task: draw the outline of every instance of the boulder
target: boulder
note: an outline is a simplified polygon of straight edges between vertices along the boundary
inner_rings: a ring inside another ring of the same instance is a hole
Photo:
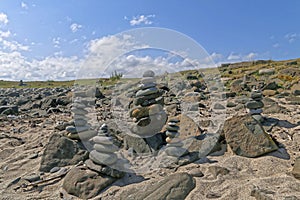
[[[163,134],[157,134],[150,137],[145,138],[135,137],[129,135],[125,135],[124,140],[124,145],[125,149],[127,149],[132,148],[135,152],[140,153],[150,153],[157,150],[163,145],[164,141],[162,135]]]
[[[177,199],[185,199],[188,194],[195,188],[195,179],[190,175],[186,173],[176,173],[164,178],[164,179],[154,183],[150,183],[146,184],[143,186],[138,186],[133,188],[129,190],[124,191],[121,195],[121,200],[125,200],[129,199],[136,200],[158,200],[162,199],[166,200]]]
[[[263,69],[259,70],[258,74],[259,72],[259,75],[271,75],[275,73],[275,69],[273,68],[269,68],[271,69]]]
[[[69,165],[74,165],[81,161],[87,160],[88,156],[88,152],[80,148],[80,146],[74,141],[58,134],[53,134],[50,138],[48,143],[45,147],[41,160],[40,169],[40,171],[47,172],[48,172],[54,167],[61,167]]]
[[[235,116],[225,122],[223,132],[224,130],[225,138],[227,143],[234,153],[241,156],[250,157],[257,157],[264,154],[277,150],[278,148],[274,141],[272,139],[264,130],[260,123],[252,118],[251,115],[246,115],[242,116]]]
[[[292,172],[292,173],[294,176],[296,178],[300,180],[300,157],[296,158]]]
[[[72,169],[71,169],[69,173],[65,176],[62,187],[63,187],[66,192],[72,195],[74,195],[82,199],[89,199],[94,197],[100,194],[101,191],[113,183],[116,179],[112,177],[108,176],[101,175],[96,172],[83,168],[77,167]]]

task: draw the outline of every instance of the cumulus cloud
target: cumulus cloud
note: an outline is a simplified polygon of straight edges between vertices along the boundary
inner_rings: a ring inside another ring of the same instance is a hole
[[[290,43],[296,42],[295,41],[299,36],[299,34],[295,33],[289,33],[284,36],[284,37],[287,41],[288,39],[289,44]]]
[[[19,52],[16,51],[12,52],[6,52],[0,51],[0,79],[11,80],[61,80],[74,79],[76,76],[76,72],[78,69],[80,64],[80,60],[76,57],[61,57],[57,56],[47,57],[41,60],[34,60],[30,61]]]
[[[151,15],[143,15],[133,16],[131,20],[129,21],[131,26],[144,25],[149,25],[153,24],[153,21],[151,19],[155,18],[155,15],[153,14]],[[125,15],[125,19],[128,20],[128,19]]]
[[[249,60],[250,61],[254,60],[257,56],[259,54],[252,52],[249,53],[249,54],[245,56],[245,60]]]
[[[234,60],[241,60],[241,56],[232,52],[233,53],[229,53],[231,54],[227,57],[227,60],[231,61]]]
[[[0,23],[7,24],[9,22],[8,19],[7,15],[4,13],[0,13]]]
[[[28,9],[28,5],[24,2],[21,2],[21,8],[26,9]]]
[[[82,28],[82,25],[75,23],[74,23],[70,25],[70,28],[73,33],[77,32],[78,30]]]
[[[57,38],[53,38],[52,41],[53,44],[55,48],[60,48],[61,38],[59,37],[55,37]]]

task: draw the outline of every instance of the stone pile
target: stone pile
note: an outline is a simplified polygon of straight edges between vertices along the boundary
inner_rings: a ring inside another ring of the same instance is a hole
[[[264,121],[263,117],[261,115],[262,111],[263,112],[262,108],[264,107],[264,103],[262,101],[263,97],[262,93],[258,90],[254,91],[252,91],[250,95],[250,99],[245,105],[248,110],[248,113],[250,113],[252,117],[256,120],[261,123]]]
[[[89,159],[84,162],[87,166],[87,167],[102,174],[104,174],[112,177],[119,178],[123,176],[124,172],[118,170],[124,170],[126,167],[127,171],[129,167],[125,165],[129,162],[128,161],[121,158],[119,159],[117,155],[117,151],[120,149],[115,145],[113,144],[113,140],[110,136],[109,132],[108,131],[108,126],[104,123],[100,128],[100,129],[97,136],[95,136],[91,139],[90,140],[93,144],[93,148],[89,155]]]
[[[180,133],[179,132],[180,127],[179,129],[178,123],[180,122],[178,119],[174,118],[175,119],[170,119],[166,127],[166,137],[167,135],[166,141],[167,143],[165,151],[168,156],[172,156],[173,157],[178,158],[185,154],[188,151],[184,148],[183,147],[183,143],[179,137]]]
[[[135,95],[135,98],[133,102],[133,107],[130,111],[130,116],[133,120],[134,124],[131,128],[132,132],[138,135],[143,136],[150,136],[154,135],[159,132],[165,123],[167,119],[167,114],[163,109],[163,105],[164,99],[162,96],[162,94],[156,86],[154,75],[155,76],[154,71],[149,70],[143,73],[143,77],[140,82],[142,83],[139,86],[138,90]]]
[[[76,99],[75,99],[71,109],[73,115],[73,119],[72,124],[74,125],[68,126],[66,127],[67,135],[68,138],[72,139],[83,140],[87,140],[97,135],[97,131],[94,130],[88,122],[89,118],[90,119],[87,115],[89,113],[88,109],[91,108],[90,102],[91,104],[93,100],[89,100],[87,95],[85,93],[81,92],[77,92],[75,93],[74,94]]]
[[[108,128],[106,124],[103,124],[100,129],[97,136],[94,137],[90,140],[92,140],[94,144],[93,146],[93,150],[91,151],[89,156],[92,161],[97,164],[109,166],[114,164],[116,163],[118,159],[116,154],[114,152],[118,151],[118,147],[114,145],[111,137],[109,137],[108,132]]]

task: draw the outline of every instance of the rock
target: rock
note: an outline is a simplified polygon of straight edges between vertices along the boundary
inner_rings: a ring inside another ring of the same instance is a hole
[[[62,168],[58,167],[54,167],[48,172],[53,173],[57,172]]]
[[[135,137],[128,135],[127,134],[124,138],[124,148],[127,149],[132,148],[133,150],[134,151],[138,153],[150,153],[154,151],[156,151],[162,146],[164,142],[161,134],[156,134],[152,136],[145,138]]]
[[[153,88],[148,88],[143,90],[139,90],[136,94],[136,97],[146,96],[149,95],[154,94],[159,92],[157,88],[155,87],[151,87]]]
[[[292,94],[296,95],[300,95],[300,84],[294,84],[291,88],[291,90]]]
[[[229,108],[236,107],[238,105],[232,102],[227,102],[227,105],[225,105]]]
[[[246,108],[251,109],[257,109],[265,107],[264,106],[264,105],[262,101],[252,101],[254,100],[250,101],[245,104]]]
[[[130,199],[135,200],[158,200],[162,199],[166,200],[177,199],[185,199],[188,194],[195,188],[195,182],[194,178],[190,175],[186,173],[176,173],[164,178],[164,179],[154,183],[149,183],[144,186],[138,186],[129,190],[122,192],[121,196],[121,200],[126,200],[130,198]]]
[[[96,163],[102,165],[106,165],[108,166],[114,164],[117,160],[118,159],[116,155],[112,153],[110,154],[102,153],[94,150],[90,152],[89,157],[92,160]]]
[[[109,145],[113,144],[112,138],[111,137],[101,136],[96,136],[92,138],[92,141],[97,144],[100,144]]]
[[[198,168],[193,168],[193,169],[188,171],[189,174],[194,177],[203,177],[204,175],[202,171]]]
[[[155,74],[152,70],[148,70],[143,73],[143,77],[154,77],[155,75]]]
[[[26,176],[22,179],[29,181],[30,182],[34,182],[40,180],[40,176],[36,174],[33,174],[31,175]]]
[[[67,126],[66,129],[67,132],[72,134],[77,133],[76,127],[74,126]]]
[[[276,95],[277,91],[276,93],[276,90],[265,90],[261,93],[265,96],[269,96],[267,97],[272,96]]]
[[[18,111],[18,106],[10,105],[6,105],[4,106],[0,106],[0,114],[9,115],[18,115],[19,109]]]
[[[201,134],[200,128],[199,127],[197,123],[192,119],[186,115],[184,114],[182,114],[178,116],[178,119],[180,119],[179,128],[180,126],[180,134],[179,138],[184,139],[192,136],[196,136]]]
[[[111,145],[99,144],[95,144],[94,147],[95,150],[99,152],[110,153],[112,153],[118,150],[119,148],[116,146],[112,144]]]
[[[226,108],[224,107],[226,106],[221,105],[223,104],[218,103],[214,104],[214,107],[212,108],[220,110],[221,108],[221,110]]]
[[[179,147],[171,146],[170,146],[166,148],[165,151],[168,156],[178,157],[178,158],[185,155],[187,153],[187,149]]]
[[[69,194],[74,195],[82,199],[89,199],[94,197],[98,195],[104,189],[113,183],[116,179],[112,177],[108,176],[101,175],[96,172],[90,170],[77,167],[72,169],[71,169],[69,173],[65,176],[62,187],[66,190]]]
[[[275,69],[273,68],[269,68],[271,69],[263,69],[259,70],[258,74],[259,72],[259,75],[271,75],[275,73]]]
[[[102,174],[116,178],[120,178],[124,176],[125,174],[124,172],[114,169],[109,166],[102,165],[96,164],[90,159],[88,159],[85,161],[85,165],[90,169],[94,171],[98,172]]]
[[[51,107],[55,107],[57,106],[56,99],[53,97],[50,97],[46,98],[46,99],[42,101],[41,108],[41,109],[45,110]]]
[[[245,115],[243,116],[235,116],[230,119],[225,121],[224,128],[223,130],[225,134],[225,138],[228,144],[234,153],[241,156],[250,157],[256,157],[264,154],[270,152],[277,150],[278,148],[274,141],[271,138],[264,130],[260,123],[255,120],[249,115]]]
[[[296,158],[293,168],[292,173],[294,176],[296,178],[300,180],[300,157]]]
[[[276,84],[278,83],[273,82],[269,82],[271,83],[268,83],[264,86],[262,90],[275,90],[279,88],[280,87]]]
[[[81,161],[82,161],[88,158],[88,152],[84,150],[81,149],[76,142],[58,134],[53,134],[50,138],[48,144],[46,145],[41,159],[40,170],[41,171],[45,172],[49,172],[52,168],[57,166],[61,167],[69,165],[74,165]]]

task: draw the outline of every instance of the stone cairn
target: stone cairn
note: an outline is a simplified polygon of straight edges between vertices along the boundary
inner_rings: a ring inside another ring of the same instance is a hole
[[[263,112],[262,108],[264,107],[264,103],[262,102],[263,96],[260,90],[255,90],[251,92],[250,97],[250,101],[248,101],[245,105],[248,110],[248,113],[250,113],[254,119],[261,123],[265,120],[264,119],[261,115],[262,111]]]
[[[133,107],[130,111],[129,114],[135,124],[131,128],[132,132],[138,135],[143,136],[151,136],[159,132],[167,120],[167,113],[163,110],[164,100],[162,94],[156,86],[155,77],[154,79],[155,74],[153,71],[149,70],[144,72],[143,77],[140,82],[139,88],[135,95],[135,98],[133,102]]]
[[[113,144],[113,140],[109,133],[107,124],[103,124],[98,132],[98,135],[89,140],[93,143],[93,150],[89,153],[89,159],[84,163],[88,166],[87,167],[91,169],[99,172],[103,174],[118,178],[122,177],[125,173],[113,168],[120,168],[122,164],[123,168],[124,167],[125,161],[121,159],[118,158],[117,154],[116,152],[120,149],[115,145]]]
[[[71,139],[82,140],[87,140],[91,138],[96,135],[97,135],[97,131],[94,130],[88,122],[89,118],[87,115],[89,112],[88,110],[93,104],[94,103],[92,99],[88,99],[88,97],[85,92],[74,92],[74,97],[75,99],[71,109],[73,115],[73,119],[70,124],[70,125],[66,127],[67,134],[66,136]]]
[[[166,137],[167,135],[166,141],[168,144],[166,145],[165,152],[167,155],[173,157],[178,158],[185,154],[186,150],[187,151],[184,147],[183,149],[183,143],[179,137],[180,133],[179,132],[180,127],[179,129],[178,123],[180,122],[178,119],[174,118],[175,119],[170,119],[166,127]]]

